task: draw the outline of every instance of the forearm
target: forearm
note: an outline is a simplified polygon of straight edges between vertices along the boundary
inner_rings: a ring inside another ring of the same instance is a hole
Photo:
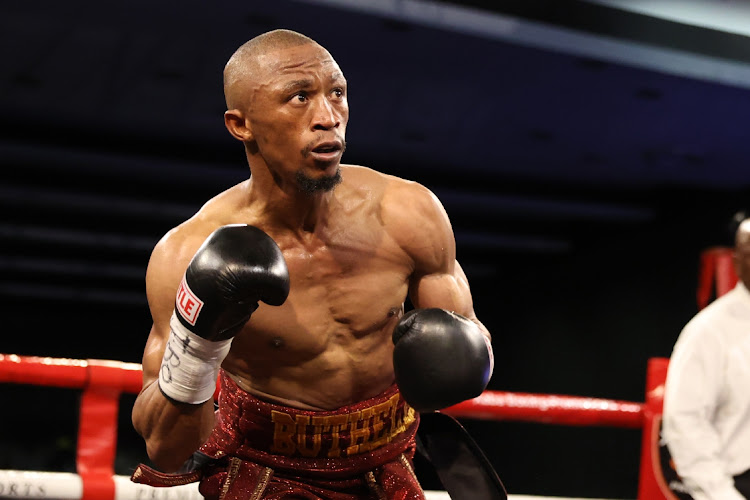
[[[719,437],[709,423],[697,416],[671,415],[667,412],[664,417],[663,435],[666,442],[678,473],[694,498],[733,500],[742,498],[734,488],[733,479],[719,455],[718,447]]]
[[[172,472],[178,469],[208,438],[214,426],[214,408],[213,399],[197,405],[173,402],[163,395],[155,381],[144,389],[136,399],[133,410],[132,419],[135,430],[145,439],[148,455],[157,468],[165,472]]]
[[[476,324],[483,335],[484,335],[490,342],[492,338],[491,334],[484,324],[477,318],[475,314],[473,314],[467,318]]]
[[[677,471],[691,496],[696,499],[717,500],[744,500],[743,496],[736,490],[733,478],[724,468],[720,461],[713,457],[692,456],[681,458],[692,460],[689,467],[676,466]]]
[[[164,286],[164,281],[176,283],[172,257],[186,252],[184,242],[160,248],[152,256],[147,274],[147,288],[154,291],[149,294],[149,304],[154,321],[144,352],[142,365],[146,383],[136,400],[132,415],[133,427],[145,439],[148,455],[156,466],[166,472],[175,471],[208,439],[214,425],[213,397],[220,365],[231,348],[232,339],[242,328],[261,301],[271,305],[282,305],[289,292],[289,273],[281,250],[269,235],[254,226],[233,224],[215,229],[193,255],[175,290]]]

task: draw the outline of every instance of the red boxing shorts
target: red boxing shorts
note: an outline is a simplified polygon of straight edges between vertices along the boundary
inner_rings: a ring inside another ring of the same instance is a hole
[[[212,434],[199,451],[211,460],[199,469],[185,474],[164,474],[140,465],[133,475],[133,481],[162,486],[175,485],[200,480],[200,492],[209,500],[298,498],[344,500],[365,498],[410,500],[425,499],[412,468],[419,415],[403,401],[395,385],[376,397],[331,411],[301,410],[259,400],[239,387],[223,370],[220,378],[221,388],[216,425]]]

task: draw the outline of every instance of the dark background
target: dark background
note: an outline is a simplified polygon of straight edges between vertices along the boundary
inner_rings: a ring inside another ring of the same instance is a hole
[[[647,359],[668,354],[682,327],[697,310],[696,293],[700,251],[729,243],[729,218],[749,203],[750,40],[736,29],[694,24],[583,1],[420,2],[416,1],[350,2],[331,0],[255,2],[150,1],[110,2],[30,0],[0,4],[0,210],[0,292],[3,332],[0,352],[40,356],[113,359],[138,362],[151,323],[144,297],[144,272],[151,248],[163,233],[195,212],[206,199],[248,176],[242,146],[224,130],[221,70],[236,47],[261,32],[280,27],[302,31],[328,48],[349,79],[351,116],[345,160],[424,183],[441,198],[453,222],[460,260],[470,278],[477,313],[492,332],[497,364],[490,389],[643,401]],[[500,473],[510,493],[635,498],[640,448],[640,431],[462,419]],[[76,391],[22,386],[3,386],[5,409],[0,416],[0,468],[73,471],[77,419]],[[129,413],[134,397],[123,397],[117,473],[128,474],[145,456],[143,443],[130,426]],[[704,11],[742,22],[750,19],[745,2],[706,1]],[[652,2],[686,13],[702,2]]]

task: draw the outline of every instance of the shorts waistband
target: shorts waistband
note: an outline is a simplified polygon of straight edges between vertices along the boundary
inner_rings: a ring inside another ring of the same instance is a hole
[[[418,415],[402,398],[395,384],[376,397],[330,411],[314,411],[297,409],[262,400],[242,389],[222,370],[220,403],[217,415],[217,424],[212,441],[225,445],[229,454],[235,454],[231,449],[247,448],[277,456],[319,459],[334,459],[350,457],[374,451],[393,443],[403,450],[406,442],[412,440],[415,432]]]

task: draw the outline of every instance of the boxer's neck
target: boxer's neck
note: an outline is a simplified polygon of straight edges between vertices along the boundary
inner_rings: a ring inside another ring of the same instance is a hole
[[[312,194],[301,192],[295,188],[291,190],[283,190],[274,185],[269,187],[266,183],[251,179],[249,198],[251,204],[259,205],[266,221],[274,226],[281,227],[296,233],[314,233],[327,219],[329,211],[329,205],[334,196],[334,191],[321,192]]]

